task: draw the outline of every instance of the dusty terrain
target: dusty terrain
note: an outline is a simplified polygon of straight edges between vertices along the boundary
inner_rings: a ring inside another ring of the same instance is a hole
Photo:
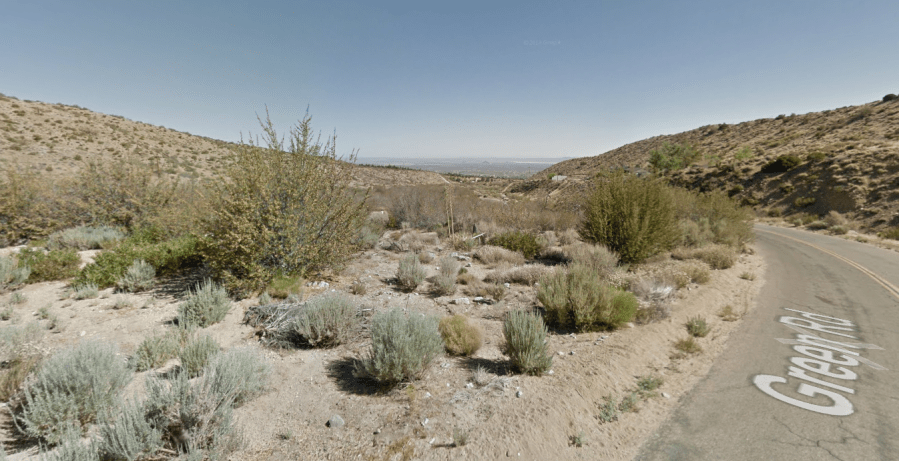
[[[758,256],[744,254],[732,269],[713,271],[709,284],[692,284],[677,292],[670,319],[611,332],[576,334],[552,330],[549,341],[554,361],[552,373],[539,377],[512,374],[501,351],[501,316],[510,309],[529,309],[537,306],[534,287],[513,284],[499,304],[457,304],[455,299],[467,297],[461,286],[453,296],[431,296],[427,281],[414,293],[399,292],[392,283],[402,253],[378,248],[360,253],[340,276],[328,280],[328,288],[306,288],[306,299],[332,290],[348,292],[353,281],[362,280],[367,294],[354,297],[364,317],[396,305],[410,311],[442,315],[460,313],[470,316],[486,331],[484,346],[471,358],[440,357],[422,380],[387,391],[352,377],[352,362],[366,351],[368,343],[364,330],[353,342],[331,349],[265,350],[275,369],[269,391],[237,410],[247,445],[231,459],[501,459],[632,459],[641,443],[676,408],[679,398],[707,373],[715,357],[725,348],[729,333],[740,326],[741,321],[724,321],[716,315],[727,304],[739,313],[753,308],[753,300],[764,282],[765,265]],[[43,332],[32,344],[46,353],[88,337],[118,343],[124,355],[133,352],[142,339],[170,327],[185,289],[193,279],[162,280],[154,291],[131,295],[102,291],[98,299],[71,300],[65,282],[30,284],[19,290],[28,301],[13,306],[14,315],[1,326],[38,322]],[[622,412],[618,421],[603,423],[597,418],[604,396],[622,397],[634,389],[638,377],[653,375],[665,380],[657,394],[639,402],[637,412]],[[242,323],[246,308],[257,303],[254,298],[236,302],[224,321],[205,329],[225,348],[259,343],[253,328]],[[678,357],[672,343],[687,336],[684,321],[699,314],[713,326],[710,336],[699,339],[703,352]],[[6,413],[0,436],[12,459],[35,459],[36,447],[17,443]],[[439,258],[455,251],[437,243],[423,248],[439,257],[426,265],[429,276],[436,274]],[[472,275],[481,278],[491,269],[476,261],[463,261]],[[474,385],[472,374],[480,366],[490,374],[480,385]],[[59,318],[54,327],[38,317],[42,308]],[[139,373],[128,389],[139,393],[144,375],[161,370]],[[336,413],[347,423],[342,427],[329,427],[325,424]],[[465,446],[453,446],[453,432],[468,435]],[[756,276],[752,281],[739,277],[748,273]],[[4,305],[12,295],[5,294],[0,300]]]

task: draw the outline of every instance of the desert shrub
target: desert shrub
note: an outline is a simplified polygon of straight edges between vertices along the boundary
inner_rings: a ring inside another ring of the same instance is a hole
[[[359,233],[357,239],[357,245],[363,249],[371,249],[375,247],[380,239],[383,229],[384,228],[371,223],[367,223],[360,227]]]
[[[697,353],[702,351],[702,349],[698,342],[696,342],[693,336],[688,337],[688,338],[677,341],[674,346],[677,350],[688,354],[692,354]]]
[[[301,346],[318,347],[331,347],[346,342],[359,325],[358,312],[351,299],[341,294],[321,296],[311,300],[295,315],[292,327],[295,336]]]
[[[799,166],[803,162],[798,156],[792,155],[780,155],[775,159],[762,166],[761,171],[763,173],[782,173],[793,169]]]
[[[62,230],[52,233],[48,238],[48,246],[52,249],[70,249],[83,250],[100,249],[114,242],[121,240],[125,237],[124,233],[118,229],[106,226],[79,226],[79,227]]]
[[[457,276],[462,265],[454,258],[450,257],[443,257],[440,261],[440,269],[435,281],[435,290],[437,294],[444,295],[452,294],[455,290],[455,285]]]
[[[82,439],[82,431],[75,425],[70,423],[60,429],[61,434],[56,448],[51,451],[47,451],[46,447],[40,447],[40,461],[96,461],[100,459],[99,445],[96,438],[90,437],[86,444]]]
[[[12,257],[0,256],[0,290],[17,286],[25,282],[29,277],[31,270],[29,267],[19,264],[18,258]]]
[[[505,341],[503,348],[503,352],[510,357],[512,368],[520,372],[535,375],[540,375],[549,370],[552,365],[552,360],[546,340],[548,332],[546,327],[540,316],[536,314],[518,310],[514,310],[507,313],[503,326],[503,333]]]
[[[843,215],[836,211],[832,210],[827,213],[824,219],[825,223],[830,227],[837,226],[848,226],[848,221]]]
[[[509,263],[515,265],[524,264],[525,260],[521,252],[514,251],[498,246],[486,245],[477,249],[474,254],[474,257],[485,264],[492,265],[500,263]]]
[[[447,352],[453,355],[471,356],[481,347],[483,340],[483,330],[473,323],[468,317],[461,315],[455,315],[442,318],[439,324],[439,331],[444,341]]]
[[[95,298],[99,295],[99,291],[97,286],[92,283],[88,282],[83,284],[73,286],[73,292],[72,296],[77,300],[89,299],[90,298]]]
[[[268,285],[266,292],[272,297],[278,299],[285,299],[292,295],[302,296],[304,292],[304,284],[305,280],[302,277],[296,276],[276,275]]]
[[[107,458],[119,460],[134,460],[151,458],[163,445],[163,431],[156,427],[146,417],[143,402],[129,400],[111,413],[104,415],[104,423],[100,427],[100,451]]]
[[[826,229],[830,226],[824,221],[820,220],[817,220],[810,223],[806,226],[808,229],[815,230],[821,230]]]
[[[893,227],[879,233],[879,236],[882,238],[895,240],[899,240],[899,227]]]
[[[701,246],[711,243],[722,244],[737,248],[753,240],[754,235],[752,228],[754,217],[752,210],[742,206],[722,192],[697,193],[682,189],[672,189],[681,232],[680,243],[686,246]]]
[[[238,434],[233,415],[235,396],[221,391],[221,387],[209,378],[208,369],[200,379],[191,380],[186,373],[180,373],[172,379],[149,378],[146,383],[146,399],[142,404],[142,411],[151,426],[161,430],[165,449],[172,453],[185,453],[192,459],[224,459],[224,455],[236,448]]]
[[[399,263],[398,269],[396,274],[397,284],[401,289],[408,291],[412,291],[420,285],[425,278],[425,270],[415,254],[410,254]]]
[[[895,100],[899,98],[896,94],[887,94],[882,98],[882,102],[887,102]]]
[[[361,280],[356,279],[352,282],[350,286],[350,292],[355,295],[365,295],[367,291],[367,287],[365,283]]]
[[[590,331],[598,329],[615,328],[634,319],[638,302],[633,294],[613,287],[601,281],[598,271],[587,266],[575,264],[566,271],[559,271],[542,280],[539,287],[537,297],[546,310],[546,319],[548,324],[564,328],[571,328],[581,331]]]
[[[423,264],[427,264],[432,262],[436,256],[434,253],[427,251],[423,251],[418,253],[418,257],[420,262]]]
[[[618,264],[619,258],[617,254],[602,245],[580,243],[563,247],[563,251],[567,260],[571,263],[584,265],[592,268],[603,274],[613,271]]]
[[[485,276],[484,281],[494,283],[512,283],[531,286],[549,273],[554,272],[553,268],[540,264],[527,264],[523,266],[505,267],[500,267],[492,271]]]
[[[488,298],[498,302],[505,296],[507,289],[503,284],[495,283],[476,283],[468,286],[468,291],[470,295],[478,297],[478,296]]]
[[[201,249],[213,273],[223,282],[227,289],[237,294],[249,293],[261,289],[277,274],[306,276],[310,272],[341,265],[356,249],[356,238],[365,220],[365,196],[360,196],[349,189],[351,169],[341,165],[336,154],[335,138],[331,137],[323,144],[315,138],[311,125],[311,118],[308,114],[289,132],[289,145],[279,138],[270,119],[260,120],[265,146],[241,142],[234,151],[234,160],[215,189],[220,199],[212,207],[213,216],[204,224],[207,235],[202,241]]]
[[[174,330],[162,334],[145,338],[138,346],[134,354],[130,359],[130,364],[139,372],[157,368],[165,364],[169,359],[177,357],[181,346],[181,336]]]
[[[706,263],[713,269],[726,269],[732,267],[735,263],[738,257],[735,251],[728,246],[715,244],[717,245],[709,245],[704,247],[691,249],[682,248],[672,252],[672,257],[676,259],[697,259]]]
[[[223,320],[231,307],[231,302],[225,289],[207,278],[202,284],[198,284],[195,290],[190,293],[187,298],[179,307],[179,324],[192,325],[203,328]]]
[[[688,332],[691,336],[696,337],[703,337],[707,336],[710,331],[710,328],[705,319],[699,316],[689,318],[685,325]]]
[[[52,444],[58,443],[63,435],[62,430],[70,423],[79,424],[84,431],[87,424],[93,422],[100,412],[117,405],[120,391],[131,379],[132,373],[118,356],[116,348],[112,345],[92,342],[81,342],[74,347],[61,350],[45,360],[35,375],[34,382],[25,388],[23,408],[15,417],[15,423],[25,435],[43,439]]]
[[[0,401],[6,402],[18,391],[28,375],[38,367],[41,359],[40,355],[33,353],[26,353],[20,352],[15,354],[4,363],[2,371],[0,374]]]
[[[489,240],[490,245],[498,246],[513,251],[521,253],[526,258],[531,259],[540,251],[541,247],[535,235],[530,233],[519,231],[511,231],[498,234]]]
[[[710,268],[708,264],[703,262],[696,262],[682,265],[681,268],[687,276],[689,281],[698,284],[704,284],[709,282],[711,278]]]
[[[94,262],[84,267],[78,275],[75,283],[94,283],[101,289],[113,286],[125,273],[135,260],[143,260],[154,268],[158,277],[175,274],[185,269],[196,267],[202,264],[202,258],[198,251],[197,238],[189,235],[168,239],[159,230],[147,228],[137,230],[111,250],[103,251],[95,257]]]
[[[839,235],[843,235],[848,233],[850,229],[846,226],[840,225],[835,225],[837,226],[832,226],[828,229],[834,234]]]
[[[444,344],[439,331],[437,318],[415,313],[406,316],[400,308],[394,308],[385,313],[374,314],[371,321],[371,330],[372,344],[368,355],[355,363],[357,375],[369,377],[386,384],[392,384],[417,379],[437,356],[443,352]]]
[[[155,283],[155,278],[156,272],[154,267],[142,260],[136,260],[128,268],[122,276],[117,280],[116,284],[118,289],[125,292],[134,292],[145,291],[151,288]]]
[[[220,352],[220,347],[216,341],[210,336],[206,335],[195,335],[189,339],[179,353],[179,358],[181,362],[181,369],[192,378],[198,376],[212,357]]]
[[[654,170],[659,172],[679,170],[690,165],[700,157],[700,153],[692,146],[685,144],[672,144],[665,141],[661,147],[650,151],[650,164]]]
[[[79,270],[79,266],[81,261],[75,250],[53,250],[46,252],[39,249],[31,248],[23,248],[18,255],[19,265],[30,268],[31,272],[28,281],[34,283],[46,281],[52,281],[68,279],[77,275]]]
[[[204,379],[215,394],[229,396],[233,401],[233,405],[238,406],[260,394],[268,387],[272,372],[270,363],[257,348],[247,347],[239,347],[213,356],[207,364],[203,373]]]
[[[582,238],[587,241],[601,244],[618,253],[622,262],[629,263],[637,262],[674,246],[679,236],[672,195],[668,186],[658,180],[650,179],[641,179],[635,176],[617,173],[598,180],[587,199],[584,219],[579,230]]]
[[[816,201],[816,197],[798,197],[793,201],[794,206],[798,208],[802,208],[807,207],[813,205]]]

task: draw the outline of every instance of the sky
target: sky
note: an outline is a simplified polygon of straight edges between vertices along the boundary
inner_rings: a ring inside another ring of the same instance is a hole
[[[309,111],[314,129],[326,137],[336,133],[338,154],[347,155],[356,149],[360,157],[444,158],[449,157],[532,158],[593,156],[651,136],[675,133],[714,123],[734,123],[785,114],[817,111],[874,101],[889,93],[899,93],[899,1],[802,1],[515,1],[391,2],[365,1],[79,1],[3,0],[0,5],[0,93],[17,98],[68,104],[225,141],[235,141],[260,132],[256,117],[268,111],[275,126],[284,133]]]

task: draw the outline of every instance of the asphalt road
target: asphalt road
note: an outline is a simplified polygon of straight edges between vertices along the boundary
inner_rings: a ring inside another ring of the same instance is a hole
[[[795,230],[757,225],[757,248],[769,266],[756,309],[746,316],[743,327],[731,335],[727,349],[717,360],[708,375],[687,395],[669,420],[643,446],[637,460],[899,460],[899,257],[898,253],[847,240]]]

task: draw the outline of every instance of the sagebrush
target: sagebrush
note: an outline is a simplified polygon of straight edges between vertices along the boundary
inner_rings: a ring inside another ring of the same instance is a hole
[[[601,274],[590,266],[575,264],[566,271],[558,271],[541,281],[538,291],[538,299],[545,307],[547,323],[563,328],[570,328],[580,331],[615,328],[634,319],[638,303],[633,294],[614,287],[602,281]]]
[[[434,359],[443,353],[444,343],[439,331],[437,318],[416,313],[405,314],[400,308],[393,308],[385,313],[374,314],[371,321],[371,331],[372,343],[368,354],[356,363],[356,371],[359,376],[365,376],[386,384],[392,384],[418,379]]]
[[[505,341],[503,348],[503,352],[510,357],[512,368],[520,372],[539,376],[549,370],[552,365],[552,360],[546,339],[548,331],[540,315],[514,309],[507,314],[503,324],[503,333]]]

